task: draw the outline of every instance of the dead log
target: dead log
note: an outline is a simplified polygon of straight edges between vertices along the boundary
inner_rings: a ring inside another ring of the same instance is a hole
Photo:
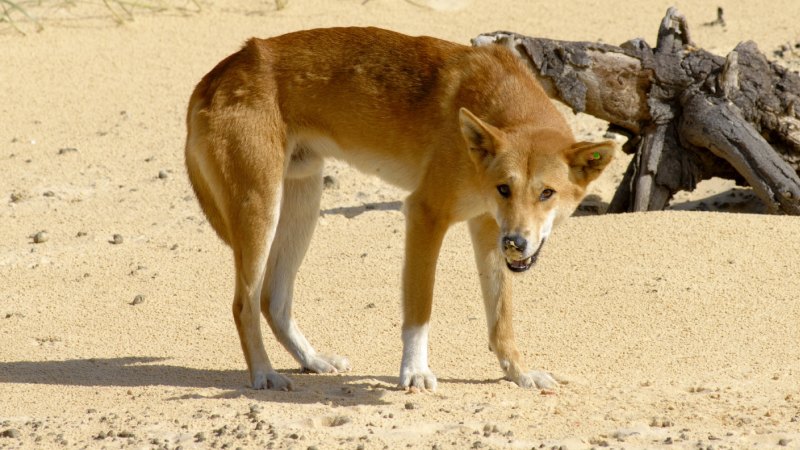
[[[635,39],[616,46],[601,43],[560,41],[522,36],[511,32],[485,33],[473,39],[473,46],[504,44],[526,63],[551,97],[568,105],[576,112],[584,112],[609,122],[609,129],[629,136],[624,151],[634,156],[609,208],[609,212],[659,210],[665,208],[674,194],[681,190],[693,190],[700,181],[713,177],[731,179],[742,185],[749,185],[772,211],[800,216],[800,75],[768,60],[752,41],[741,43],[725,58],[695,47],[686,20],[676,9],[670,7],[660,26],[656,46],[652,49],[643,39]]]

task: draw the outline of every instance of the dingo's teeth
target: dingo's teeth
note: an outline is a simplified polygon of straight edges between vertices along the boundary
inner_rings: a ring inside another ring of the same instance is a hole
[[[520,272],[528,270],[535,261],[534,255],[523,260],[516,260],[506,259],[507,265],[509,269],[516,272]]]
[[[525,259],[521,260],[514,260],[506,256],[506,263],[509,270],[516,272],[522,272],[526,271],[532,267],[532,265],[536,263],[538,259],[539,253],[541,249],[541,244],[540,248],[532,255]]]

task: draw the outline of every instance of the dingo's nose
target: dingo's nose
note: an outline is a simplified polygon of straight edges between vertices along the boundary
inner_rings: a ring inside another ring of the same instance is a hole
[[[503,237],[503,245],[505,250],[515,250],[521,253],[524,252],[527,245],[527,241],[522,236],[516,235],[514,236],[507,236]]]

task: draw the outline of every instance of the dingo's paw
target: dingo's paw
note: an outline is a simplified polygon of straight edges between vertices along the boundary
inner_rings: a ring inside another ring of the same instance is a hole
[[[294,388],[291,379],[278,373],[273,370],[268,371],[254,374],[251,381],[252,388],[258,390],[265,389],[285,391],[290,391]]]
[[[349,371],[351,367],[348,359],[344,357],[336,355],[318,354],[313,357],[305,364],[303,364],[303,370],[308,372],[319,373],[336,373]]]
[[[549,373],[542,371],[531,371],[520,375],[518,380],[513,380],[520,386],[524,388],[532,388],[547,389],[549,390],[558,388],[559,382]]]
[[[416,370],[409,368],[403,368],[401,371],[399,386],[406,389],[413,388],[421,390],[435,391],[437,387],[437,380],[435,375],[428,369],[420,370]]]

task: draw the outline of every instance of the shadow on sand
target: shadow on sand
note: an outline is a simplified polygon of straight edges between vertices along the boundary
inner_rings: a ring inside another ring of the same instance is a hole
[[[401,201],[392,201],[386,202],[369,203],[359,206],[342,207],[327,209],[321,211],[321,216],[330,215],[341,215],[349,219],[357,216],[369,211],[386,211],[390,210],[394,211],[398,211],[402,210],[403,202]]]
[[[180,400],[247,397],[255,400],[296,403],[317,403],[328,400],[339,406],[374,404],[387,404],[382,398],[387,391],[394,390],[396,381],[393,377],[376,377],[350,376],[345,374],[327,375],[306,374],[299,370],[279,371],[291,377],[295,385],[293,392],[283,392],[264,390],[256,391],[247,386],[247,373],[243,370],[215,370],[191,368],[164,364],[167,358],[151,357],[122,357],[118,358],[97,358],[56,361],[24,361],[0,363],[0,383],[12,383],[82,386],[131,387],[161,386],[185,388],[211,388],[223,391],[189,393],[167,399]]]

